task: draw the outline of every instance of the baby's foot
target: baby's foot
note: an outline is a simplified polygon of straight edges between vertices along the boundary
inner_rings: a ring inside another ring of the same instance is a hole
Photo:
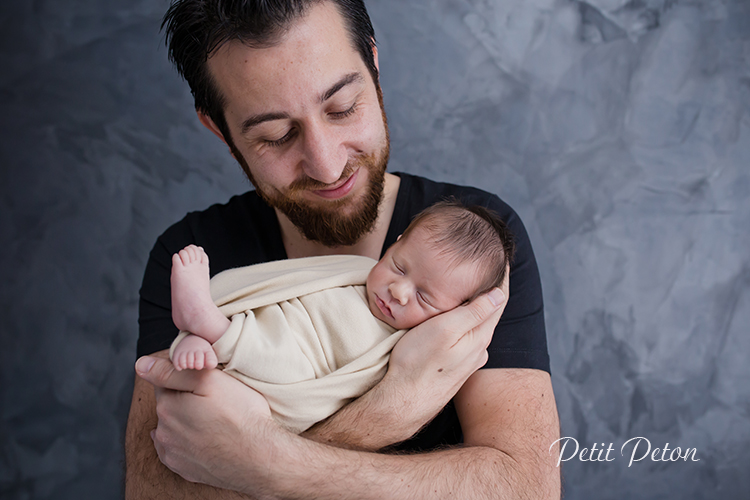
[[[212,300],[210,292],[210,280],[208,256],[202,248],[194,245],[190,245],[173,256],[171,278],[172,318],[175,324],[180,330],[191,332],[202,337],[211,343],[215,342],[226,330],[231,322],[222,314]]]
[[[172,358],[173,364],[178,371],[185,369],[194,369],[199,370],[204,369],[212,369],[216,367],[218,362],[216,355],[210,343],[204,339],[195,335],[188,335],[175,347]]]

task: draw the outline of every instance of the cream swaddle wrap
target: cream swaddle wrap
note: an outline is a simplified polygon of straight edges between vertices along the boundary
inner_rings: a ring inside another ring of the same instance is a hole
[[[385,375],[391,349],[407,330],[398,331],[374,317],[368,307],[365,284],[368,273],[375,264],[375,260],[359,256],[339,255],[282,260],[224,271],[211,279],[211,296],[221,312],[232,321],[228,330],[213,346],[218,358],[225,371],[265,396],[275,419],[295,432],[302,432],[313,424],[330,416],[351,400],[364,394]],[[188,333],[182,331],[170,348],[170,358],[175,347]]]

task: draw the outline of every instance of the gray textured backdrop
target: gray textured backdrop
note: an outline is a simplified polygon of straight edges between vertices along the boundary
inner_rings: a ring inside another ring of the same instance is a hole
[[[393,139],[392,169],[480,186],[506,198],[524,218],[536,250],[544,286],[553,377],[564,436],[573,436],[584,446],[613,442],[614,462],[565,462],[567,499],[750,498],[750,335],[750,176],[750,1],[746,0],[422,0],[372,0],[369,6],[378,35],[383,86]],[[137,292],[147,254],[157,235],[188,210],[201,208],[249,188],[223,146],[196,121],[188,89],[168,64],[158,26],[167,0],[5,0],[0,8],[0,236],[1,413],[0,497],[11,499],[118,498],[121,494],[123,433],[131,388],[136,336]],[[658,462],[647,459],[629,466],[619,447],[636,435],[648,438],[654,447],[696,448],[699,462]]]

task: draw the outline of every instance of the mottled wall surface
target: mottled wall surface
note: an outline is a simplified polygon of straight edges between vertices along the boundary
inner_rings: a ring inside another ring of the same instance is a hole
[[[612,462],[565,462],[567,499],[750,498],[750,335],[750,2],[746,0],[422,0],[379,0],[369,4],[378,37],[383,86],[393,142],[391,168],[482,187],[504,197],[523,217],[535,246],[543,281],[553,378],[564,436],[576,437],[582,447],[613,443]],[[137,292],[147,254],[157,235],[187,211],[201,208],[249,188],[224,147],[196,121],[189,92],[168,64],[158,26],[167,0],[10,0],[0,5],[0,236],[0,329],[3,347],[0,368],[0,497],[11,499],[117,498],[121,495],[123,432],[129,403],[136,338]],[[655,447],[696,448],[699,461],[657,462],[647,458],[628,467],[630,449],[620,456],[622,443],[640,435]]]

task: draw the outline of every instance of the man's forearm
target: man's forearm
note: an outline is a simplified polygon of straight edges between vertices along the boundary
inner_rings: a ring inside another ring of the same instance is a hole
[[[270,468],[263,490],[272,490],[277,498],[402,498],[445,497],[481,499],[486,498],[555,498],[544,494],[544,485],[530,479],[539,477],[538,472],[521,466],[504,453],[489,447],[467,447],[415,455],[388,455],[339,449],[302,439],[279,429],[274,434],[278,439],[271,438],[277,467]],[[151,385],[140,380],[141,388],[136,387],[126,440],[127,467],[125,499],[174,498],[200,498],[222,500],[234,500],[254,498],[237,492],[186,481],[166,468],[157,457],[148,432],[157,425]],[[241,486],[248,493],[261,485],[254,482]]]
[[[265,468],[264,475],[241,487],[249,492],[260,486],[266,491],[271,491],[274,498],[359,499],[469,498],[480,500],[484,499],[527,498],[536,500],[559,498],[559,480],[544,478],[531,462],[521,462],[494,448],[480,446],[458,448],[413,455],[391,455],[334,448],[287,434],[283,436],[270,432],[269,437],[273,434],[273,453],[275,462],[284,466]],[[255,477],[252,472],[246,477]]]
[[[481,499],[486,498],[545,498],[538,480],[538,472],[518,464],[508,455],[489,447],[467,447],[413,455],[390,455],[343,450],[302,439],[278,428],[270,436],[276,467],[272,467],[263,489],[271,489],[278,498],[400,498],[445,497]],[[152,385],[137,377],[126,437],[126,499],[202,498],[212,500],[239,500],[253,497],[229,490],[187,481],[164,466],[159,460],[149,434],[157,425]],[[238,486],[247,491],[253,491],[259,483]],[[375,432],[381,439],[384,432]],[[346,434],[354,437],[353,431]]]
[[[306,438],[322,443],[339,447],[364,451],[377,451],[410,438],[426,425],[433,416],[434,411],[415,413],[413,400],[403,397],[399,398],[398,393],[389,392],[388,383],[384,380],[362,396],[352,402],[327,419],[316,424],[302,434]]]
[[[549,447],[559,436],[559,423],[550,380],[548,374],[534,370],[505,370],[481,370],[467,382],[455,399],[467,446],[423,454],[405,455],[387,455],[332,448],[282,433],[274,443],[280,445],[271,452],[284,464],[284,476],[277,476],[282,470],[267,470],[268,487],[280,497],[304,498],[306,493],[315,498],[414,498],[509,498],[558,499],[560,495],[560,473]]]

